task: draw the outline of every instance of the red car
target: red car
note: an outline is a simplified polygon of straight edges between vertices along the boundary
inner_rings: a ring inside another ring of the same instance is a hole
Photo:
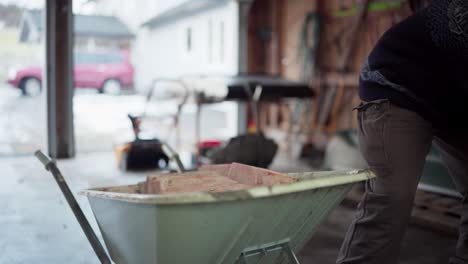
[[[133,88],[134,69],[130,62],[129,56],[128,52],[74,52],[74,86],[80,88],[90,88],[97,89],[100,93],[118,94],[124,89],[129,89]],[[36,66],[32,66],[17,70],[10,70],[8,83],[22,90],[23,94],[32,96],[37,95],[41,92],[42,71],[42,67]]]

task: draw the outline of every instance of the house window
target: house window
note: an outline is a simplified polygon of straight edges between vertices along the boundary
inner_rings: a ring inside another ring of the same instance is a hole
[[[188,27],[190,28],[187,28],[186,33],[186,51],[189,52],[192,50],[192,28]]]
[[[210,63],[213,62],[213,21],[210,19],[208,23],[208,60]]]
[[[214,20],[214,21],[210,19],[208,22],[208,61],[210,63],[220,63],[224,62],[225,58],[225,23],[224,21]]]
[[[224,21],[221,21],[220,25],[219,38],[220,36],[219,49],[220,62],[223,62],[224,60],[225,41],[224,31]]]

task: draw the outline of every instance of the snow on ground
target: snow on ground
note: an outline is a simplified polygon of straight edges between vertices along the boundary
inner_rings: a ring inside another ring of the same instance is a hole
[[[116,144],[133,140],[133,134],[130,122],[127,116],[130,113],[138,115],[144,112],[146,100],[145,96],[140,94],[127,94],[116,96],[103,94],[99,94],[94,91],[80,89],[76,91],[74,99],[75,137],[78,152],[92,152],[111,151]],[[45,100],[44,96],[32,97],[23,97],[18,89],[5,85],[0,85],[0,109],[3,114],[0,117],[0,156],[19,154],[29,154],[40,148],[44,148],[46,135]],[[202,114],[201,125],[202,131],[201,136],[205,139],[226,139],[235,135],[237,130],[237,109],[235,103],[224,103],[202,107]],[[174,101],[152,101],[146,109],[148,114],[151,118],[145,122],[144,129],[147,134],[158,137],[173,144],[176,142],[172,116],[176,111],[178,104]],[[182,146],[188,147],[193,145],[195,137],[195,118],[196,108],[193,104],[184,106],[180,122],[180,141]]]

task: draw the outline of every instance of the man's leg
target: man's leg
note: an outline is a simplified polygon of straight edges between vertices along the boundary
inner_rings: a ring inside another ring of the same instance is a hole
[[[453,180],[459,191],[463,196],[462,215],[459,228],[459,235],[455,257],[450,260],[450,264],[468,264],[468,196],[467,198],[468,190],[468,140],[467,135],[468,131],[463,133],[459,132],[457,135],[449,134],[437,136],[435,143],[440,152],[444,162],[448,168]]]
[[[433,135],[433,131],[431,125],[417,114],[394,106],[385,102],[372,102],[360,107],[358,112],[359,118],[359,135],[361,151],[370,168],[378,177],[366,183],[366,190],[354,219],[349,228],[338,257],[337,263],[342,264],[392,264],[397,262],[402,238],[409,220],[415,193],[425,162],[426,156],[430,148]]]

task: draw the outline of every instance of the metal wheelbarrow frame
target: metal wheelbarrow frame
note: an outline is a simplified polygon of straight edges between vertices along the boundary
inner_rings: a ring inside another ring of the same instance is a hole
[[[286,185],[262,186],[240,191],[217,193],[184,193],[172,195],[153,195],[133,193],[138,187],[135,185],[92,189],[81,192],[88,198],[112,260],[116,263],[156,263],[160,264],[195,263],[238,263],[299,263],[295,255],[304,246],[318,226],[342,200],[353,184],[374,177],[370,171],[351,171],[347,172],[322,172],[290,174],[300,180]],[[56,166],[52,163],[46,163],[49,168]]]

